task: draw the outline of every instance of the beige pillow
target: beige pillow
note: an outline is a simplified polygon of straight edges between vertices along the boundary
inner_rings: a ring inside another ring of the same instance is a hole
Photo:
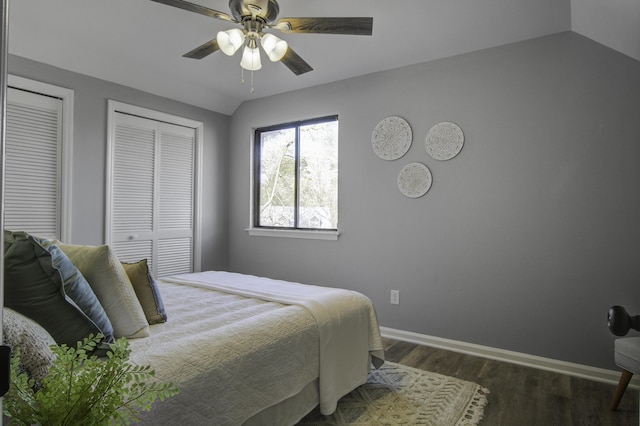
[[[73,245],[58,243],[59,248],[63,251],[76,266],[89,283],[103,307],[113,326],[115,337],[138,338],[149,336],[149,326],[142,308],[131,283],[123,267],[114,252],[107,245],[95,246],[89,246]]]
[[[142,307],[149,324],[154,324],[166,322],[167,316],[158,286],[152,277],[148,268],[147,258],[134,263],[122,263],[123,266],[134,288],[135,292]]]

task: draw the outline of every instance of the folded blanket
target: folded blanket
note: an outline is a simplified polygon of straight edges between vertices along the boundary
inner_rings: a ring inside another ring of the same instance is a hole
[[[194,274],[176,275],[162,280],[177,283],[183,283],[278,303],[302,306],[308,310],[317,322],[320,339],[320,358],[319,375],[320,409],[322,414],[328,415],[335,411],[339,399],[360,385],[365,383],[372,363],[377,369],[384,361],[384,353],[376,315],[370,300],[360,293],[348,290],[302,284],[228,272],[208,271]]]

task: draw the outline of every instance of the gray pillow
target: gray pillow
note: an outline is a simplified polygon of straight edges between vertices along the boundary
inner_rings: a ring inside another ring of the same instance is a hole
[[[6,344],[11,347],[13,353],[19,347],[21,354],[21,362],[22,366],[29,376],[37,382],[41,384],[55,359],[51,346],[55,344],[54,340],[47,332],[47,331],[34,321],[27,317],[9,308],[4,307],[3,312],[3,337]]]
[[[113,328],[107,316],[90,286],[78,270],[58,247],[45,240],[34,237],[25,232],[11,232],[5,230],[5,305],[10,308],[34,320],[47,330],[57,343],[75,347],[77,342],[91,334],[103,333],[106,342],[113,342]]]

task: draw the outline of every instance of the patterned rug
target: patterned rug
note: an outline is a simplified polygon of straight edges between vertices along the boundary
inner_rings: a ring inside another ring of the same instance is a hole
[[[385,361],[381,369],[372,371],[366,384],[353,391],[340,400],[336,412],[330,416],[322,416],[317,409],[302,420],[297,426],[371,426],[384,425],[394,426],[398,425],[413,426],[423,425],[444,426],[476,426],[482,418],[489,391],[474,383]]]

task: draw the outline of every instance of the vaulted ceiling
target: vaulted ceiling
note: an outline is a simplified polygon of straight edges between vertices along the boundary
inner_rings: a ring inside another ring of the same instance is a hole
[[[218,31],[233,28],[234,24],[147,0],[10,0],[9,53],[76,72],[132,87],[229,115],[244,101],[370,73],[515,42],[568,30],[572,30],[639,60],[640,56],[640,2],[629,0],[407,0],[393,2],[381,0],[279,0],[281,17],[373,16],[373,36],[356,36],[279,33],[315,70],[297,77],[281,63],[271,63],[263,56],[263,68],[254,73],[255,92],[250,94],[249,73],[245,71],[246,84],[241,84],[240,52],[230,58],[219,51],[200,60],[184,58],[183,54],[215,37]],[[228,13],[228,0],[190,0],[206,7]]]

